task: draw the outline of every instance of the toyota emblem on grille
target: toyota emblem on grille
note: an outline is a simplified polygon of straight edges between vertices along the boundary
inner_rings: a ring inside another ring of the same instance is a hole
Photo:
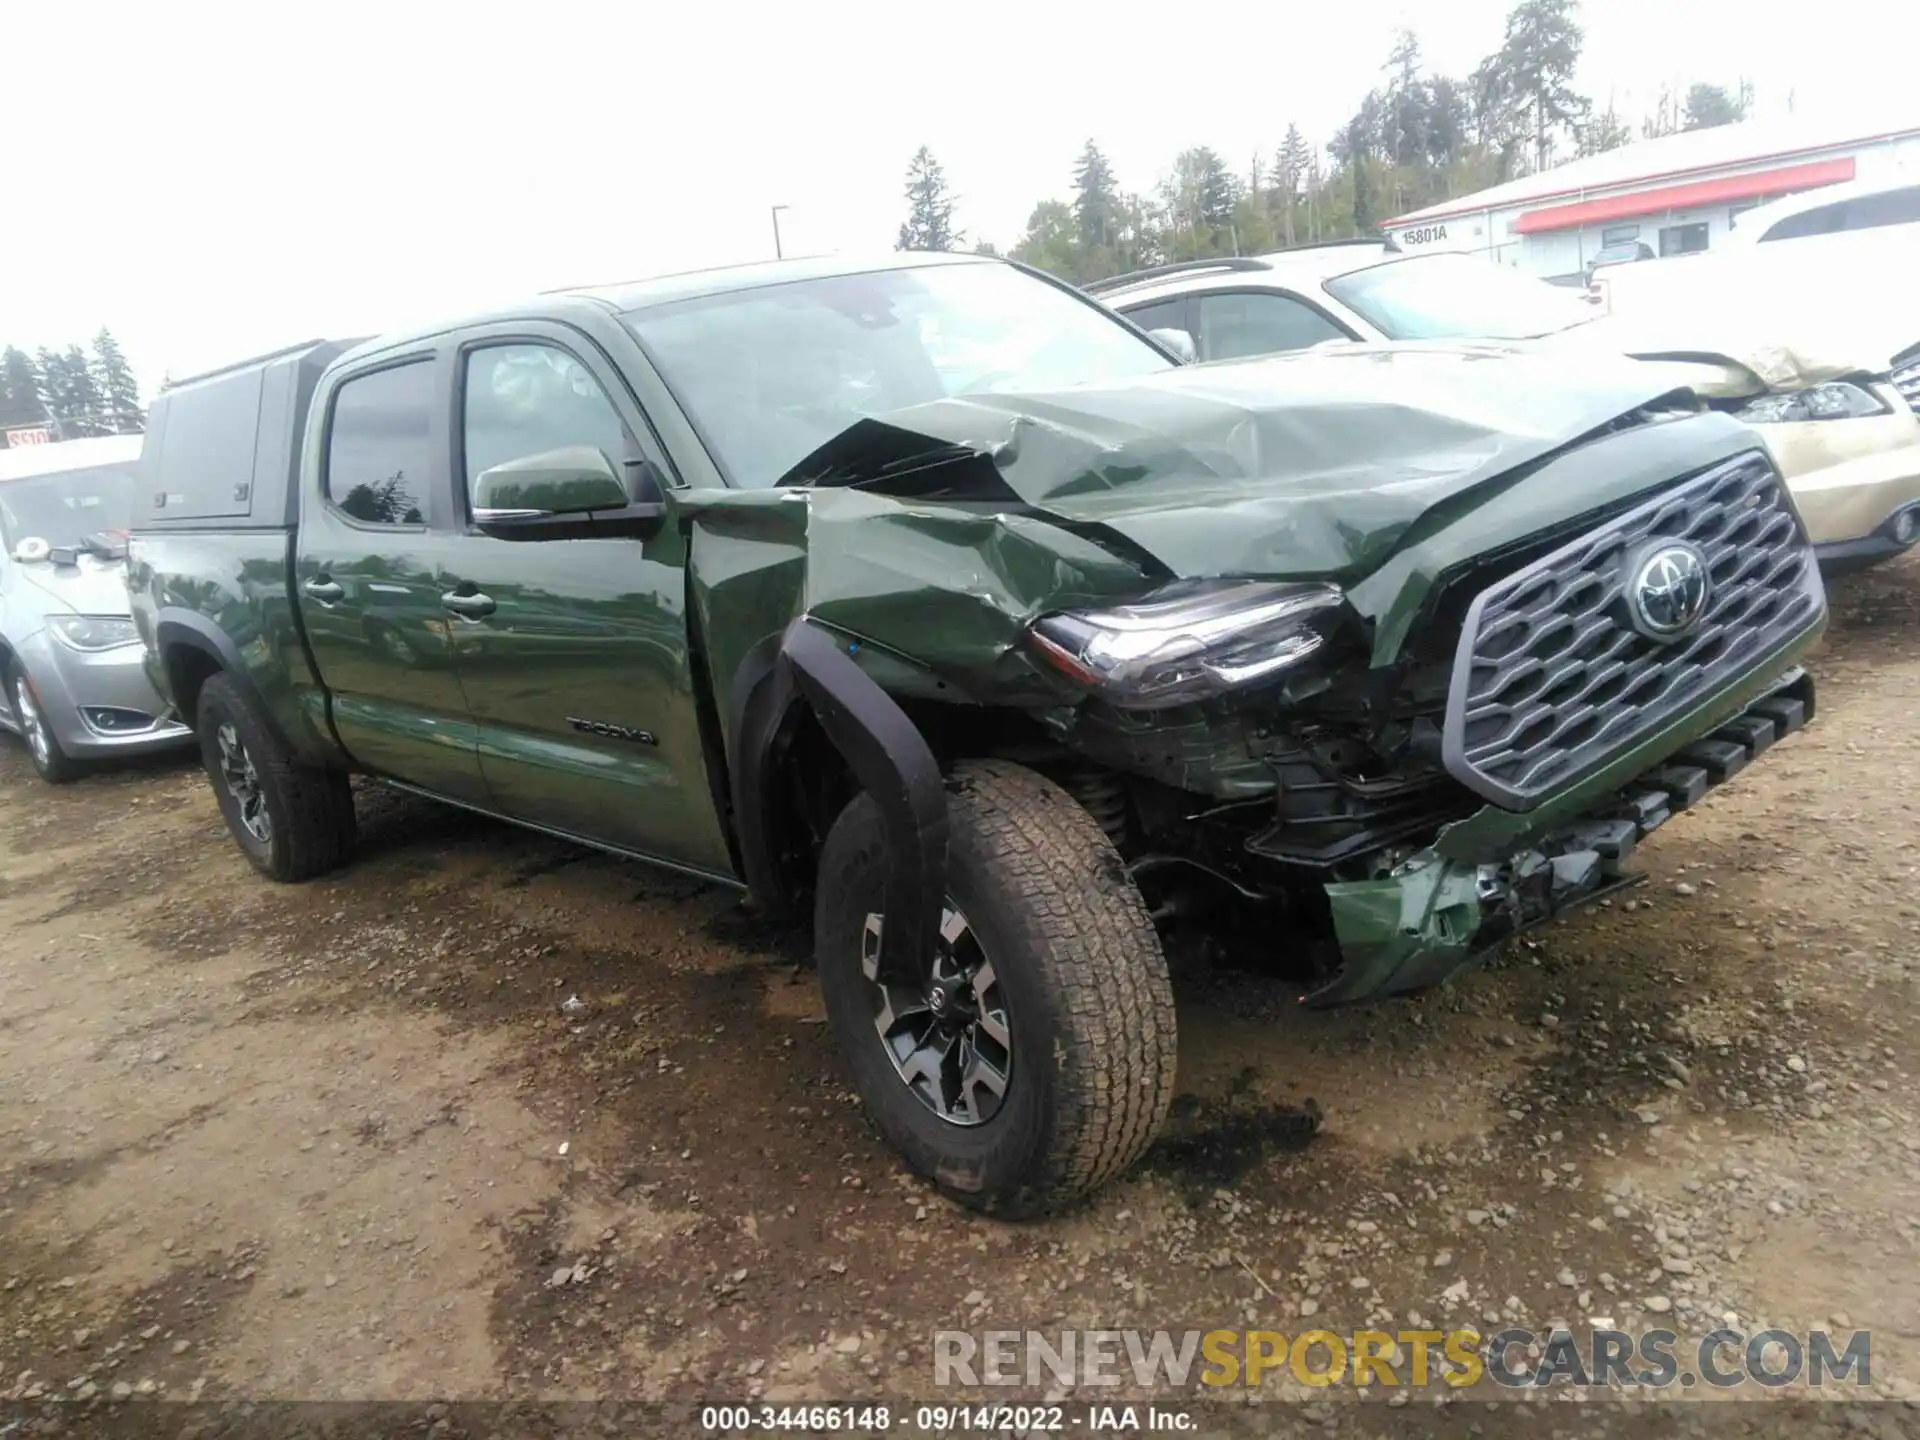
[[[1631,570],[1625,593],[1636,630],[1657,640],[1673,640],[1689,632],[1705,614],[1711,593],[1711,580],[1705,556],[1693,545],[1682,542],[1664,542],[1644,552]]]

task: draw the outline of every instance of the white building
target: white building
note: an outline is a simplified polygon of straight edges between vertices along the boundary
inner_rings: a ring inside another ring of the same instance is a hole
[[[1544,278],[1576,280],[1603,247],[1643,243],[1655,257],[1702,251],[1729,232],[1740,212],[1778,196],[1849,180],[1880,182],[1920,173],[1920,114],[1897,125],[1827,122],[1787,114],[1636,142],[1395,218],[1383,226],[1405,251],[1452,250],[1480,252]]]

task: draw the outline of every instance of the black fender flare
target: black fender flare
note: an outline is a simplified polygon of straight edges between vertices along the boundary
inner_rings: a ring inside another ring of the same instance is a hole
[[[802,616],[749,651],[737,668],[732,695],[732,797],[743,875],[754,894],[777,895],[780,879],[769,828],[767,773],[775,738],[794,704],[804,703],[881,813],[889,856],[882,951],[920,956],[933,955],[945,896],[948,823],[945,783],[935,756],[910,716],[860,668],[828,633]]]
[[[169,653],[181,648],[199,651],[215,661],[221,673],[248,698],[271,734],[292,753],[311,763],[315,760],[308,750],[285,732],[255,682],[231,636],[210,618],[190,610],[162,609],[155,620],[153,651],[166,682],[165,695],[180,711],[182,721],[191,728],[197,727],[197,717],[181,706]]]

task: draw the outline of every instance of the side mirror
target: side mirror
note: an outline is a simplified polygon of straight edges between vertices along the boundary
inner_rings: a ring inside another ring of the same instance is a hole
[[[1184,329],[1168,327],[1149,330],[1148,334],[1165,348],[1174,353],[1182,364],[1198,363],[1197,349],[1193,337]]]
[[[570,446],[512,460],[484,471],[475,478],[472,497],[473,525],[483,533],[498,539],[526,541],[624,536],[643,538],[658,531],[666,513],[664,490],[652,464],[642,459],[624,462],[633,479],[633,494],[620,478],[613,461],[602,451],[592,446]]]
[[[572,514],[623,507],[629,500],[612,463],[600,449],[587,446],[569,446],[512,460],[482,472],[475,480],[472,502],[476,518],[497,514]]]

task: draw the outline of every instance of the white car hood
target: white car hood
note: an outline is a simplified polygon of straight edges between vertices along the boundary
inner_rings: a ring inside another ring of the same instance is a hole
[[[1788,272],[1781,265],[1759,266],[1744,255],[1646,263],[1675,266],[1659,286],[1658,302],[1612,313],[1547,339],[1554,348],[1607,350],[1643,358],[1692,361],[1746,372],[1747,389],[1701,389],[1716,398],[1794,389],[1859,374],[1885,375],[1897,356],[1920,343],[1920,300],[1901,287],[1888,287],[1884,272],[1869,270],[1859,274]]]

